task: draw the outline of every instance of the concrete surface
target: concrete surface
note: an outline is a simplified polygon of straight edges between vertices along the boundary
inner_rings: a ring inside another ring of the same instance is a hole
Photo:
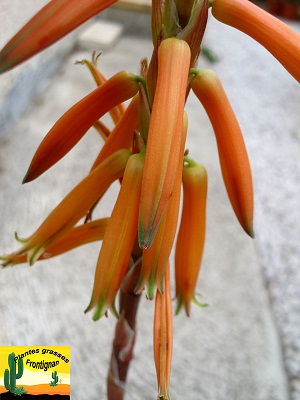
[[[222,183],[213,133],[208,120],[198,101],[192,95],[188,101],[189,127],[188,146],[191,156],[205,165],[208,171],[209,189],[206,249],[198,289],[211,306],[204,309],[193,308],[191,319],[181,315],[174,322],[175,337],[171,389],[172,399],[188,398],[194,400],[296,400],[300,399],[299,378],[299,276],[299,209],[297,200],[299,196],[299,117],[300,88],[265,50],[248,38],[232,29],[210,20],[204,43],[218,56],[219,62],[213,65],[201,57],[199,67],[212,67],[219,74],[242,126],[252,165],[256,192],[255,241],[248,238],[238,225],[231,209]],[[106,373],[115,321],[113,317],[95,323],[83,311],[89,301],[99,244],[93,244],[56,259],[38,264],[34,267],[20,266],[0,272],[0,345],[71,345],[71,379],[72,399],[104,399]],[[64,111],[93,88],[92,81],[84,67],[72,64],[77,59],[88,57],[88,53],[76,52],[71,55],[53,81],[8,135],[0,139],[1,253],[9,252],[17,248],[13,235],[14,230],[22,237],[30,234],[51,210],[87,172],[102,144],[99,138],[92,130],[64,160],[35,182],[21,186],[21,182],[35,149],[45,134]],[[144,299],[139,317],[139,335],[128,383],[128,399],[154,399],[157,394],[152,352],[152,332],[153,304]],[[127,35],[113,48],[104,52],[100,60],[103,72],[108,75],[125,68],[138,73],[140,59],[151,54],[151,40]],[[103,200],[99,215],[108,216],[117,192],[117,184]]]

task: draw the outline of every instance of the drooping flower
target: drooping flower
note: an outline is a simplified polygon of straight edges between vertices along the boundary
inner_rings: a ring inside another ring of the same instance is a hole
[[[173,344],[173,327],[172,304],[170,286],[170,275],[169,266],[168,264],[164,279],[163,288],[163,292],[157,291],[155,301],[154,329],[153,338],[154,357],[158,384],[158,393],[159,391],[158,399],[163,400],[170,400],[169,393],[169,387],[171,367]]]
[[[45,137],[39,146],[32,160],[23,182],[28,182],[38,177],[57,162],[71,150],[83,136],[92,125],[103,115],[118,104],[132,97],[138,92],[139,86],[139,77],[127,71],[121,71],[109,79],[104,83],[78,102],[65,113],[55,124]]]
[[[177,314],[183,305],[189,317],[191,303],[195,295],[195,289],[200,269],[205,240],[206,220],[207,175],[205,168],[199,164],[187,158],[184,166],[182,175],[183,189],[183,205],[182,214],[179,231],[176,244],[175,263],[175,276],[176,286],[177,308],[176,312]]]
[[[173,245],[177,227],[180,202],[183,161],[182,161],[177,170],[173,193],[167,206],[167,209],[163,216],[155,237],[150,248],[146,249],[143,249],[142,258],[142,264],[140,278],[136,290],[138,292],[142,291],[147,286],[146,292],[149,299],[154,299],[156,286],[161,291],[163,291],[163,280]],[[180,155],[180,159],[183,160],[184,150],[188,126],[188,121],[187,114],[184,112],[183,131]]]
[[[139,230],[138,234],[140,247],[146,248],[150,246],[173,191],[176,174],[180,162],[179,158],[182,138],[182,128],[187,79],[190,63],[190,49],[185,41],[173,38],[162,41],[158,51],[158,72],[155,96],[152,109],[148,136],[141,196],[139,219]]]
[[[235,213],[241,225],[248,234],[253,238],[253,188],[251,171],[247,152],[241,130],[238,122],[222,85],[216,73],[211,70],[192,70],[195,75],[191,80],[191,87],[194,92],[204,107],[209,117],[214,130],[217,142],[219,155],[223,178],[227,191],[230,200]]]
[[[134,97],[126,109],[122,117],[117,124],[108,137],[105,143],[95,161],[92,167],[92,170],[100,164],[103,160],[116,151],[120,149],[131,149],[134,133],[138,128],[138,101],[139,97],[137,93]]]
[[[212,0],[212,15],[221,22],[231,26],[243,32],[251,37],[267,49],[283,66],[299,83],[300,81],[300,34],[280,20],[248,0]]]
[[[45,260],[62,254],[83,245],[93,242],[102,240],[109,220],[109,218],[104,218],[95,220],[73,228],[55,241],[50,244],[38,258],[38,261]],[[28,255],[26,252],[21,254],[18,251],[9,255],[0,257],[2,261],[2,266],[4,267],[27,262]]]
[[[87,312],[96,307],[93,317],[94,320],[101,318],[109,307],[115,315],[118,315],[114,302],[115,298],[128,267],[132,250],[137,234],[138,211],[139,207],[141,184],[144,165],[144,154],[135,154],[130,157],[127,163],[120,191],[106,230],[98,260],[95,274],[94,285],[91,300],[85,312]]]
[[[127,162],[131,155],[130,151],[124,150],[119,150],[102,163],[76,186],[61,202],[49,215],[36,231],[27,239],[23,240],[24,244],[16,254],[20,255],[27,252],[29,264],[32,265],[40,256],[50,244],[56,241],[75,225],[103,195],[114,181],[122,176]]]
[[[87,66],[95,81],[98,87],[99,86],[103,84],[103,83],[107,81],[107,79],[99,69],[97,65],[98,64],[98,60],[101,54],[101,53],[96,56],[95,50],[92,54],[92,61],[90,61],[86,59],[84,59],[80,61],[76,61],[76,64],[86,65]],[[117,124],[122,117],[125,111],[125,107],[123,103],[121,103],[109,110],[109,113],[115,125]]]
[[[102,11],[118,0],[52,0],[41,9],[6,45],[0,53],[0,73],[9,70],[39,52],[48,47],[86,21]]]

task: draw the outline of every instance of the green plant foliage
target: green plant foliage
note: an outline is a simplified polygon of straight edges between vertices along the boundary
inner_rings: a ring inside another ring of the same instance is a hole
[[[4,374],[4,382],[5,388],[14,394],[16,390],[16,379],[20,379],[22,377],[23,373],[23,359],[19,358],[17,362],[15,360],[15,353],[12,352],[8,357],[8,363],[9,369],[5,369]],[[16,365],[18,362],[18,372],[16,372]]]
[[[16,396],[22,396],[22,395],[27,393],[28,392],[24,389],[23,385],[22,387],[16,387],[16,388],[13,394]]]
[[[58,378],[57,371],[56,371],[52,372],[52,374],[53,381],[51,381],[49,385],[52,386],[56,386],[58,383]]]

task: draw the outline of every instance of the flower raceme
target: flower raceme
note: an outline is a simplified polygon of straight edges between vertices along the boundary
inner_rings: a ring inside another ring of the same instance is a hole
[[[251,171],[248,156],[240,127],[223,87],[216,73],[211,70],[206,70],[200,71],[194,69],[190,71],[196,75],[191,78],[191,87],[194,92],[204,107],[209,117],[214,130],[217,142],[219,155],[223,178],[227,191],[230,200],[235,213],[241,225],[248,234],[253,238],[253,189]]]
[[[87,312],[96,307],[93,317],[94,320],[101,318],[109,308],[117,317],[118,313],[114,304],[115,298],[127,270],[129,263],[133,247],[137,234],[138,212],[139,206],[141,185],[144,165],[144,154],[135,154],[130,157],[127,163],[122,182],[120,191],[103,239],[103,244],[99,256],[95,273],[94,286],[90,303],[85,312]]]
[[[183,189],[183,207],[179,231],[176,244],[175,261],[175,276],[176,286],[177,308],[176,313],[178,313],[183,305],[188,316],[190,315],[190,306],[193,299],[196,285],[200,269],[204,246],[205,239],[206,217],[207,178],[206,168],[199,164],[186,157],[182,175]]]
[[[182,137],[182,126],[186,91],[190,61],[190,48],[185,41],[174,38],[169,38],[161,42],[158,51],[158,68],[156,88],[151,115],[148,135],[141,195],[138,236],[140,247],[145,248],[150,247],[169,200],[172,195],[176,176],[176,172],[181,161],[179,160]]]
[[[172,307],[171,303],[169,259],[177,227],[182,183],[183,189],[183,206],[175,254],[175,270],[177,314],[183,306],[189,316],[200,268],[205,238],[207,179],[205,168],[184,156],[187,127],[187,118],[184,111],[186,99],[191,89],[203,105],[211,121],[215,133],[224,183],[235,214],[246,232],[253,237],[253,190],[250,166],[240,127],[219,78],[213,71],[191,69],[197,62],[206,25],[209,5],[215,18],[248,34],[269,50],[296,79],[300,82],[300,35],[247,0],[178,0],[170,1],[154,0],[152,4],[153,15],[152,22],[153,53],[149,64],[143,60],[141,77],[123,70],[107,80],[97,68],[97,58],[82,61],[89,69],[98,87],[68,110],[51,129],[36,151],[24,180],[28,182],[38,177],[68,153],[93,125],[101,135],[105,142],[87,177],[80,182],[49,215],[36,231],[27,239],[23,240],[19,250],[2,258],[4,266],[23,262],[27,259],[29,263],[55,256],[78,246],[97,240],[103,240],[96,268],[91,299],[86,311],[94,310],[93,320],[100,319],[109,309],[117,317],[136,319],[130,298],[135,298],[146,286],[146,294],[151,299],[155,297],[154,334],[154,356],[158,383],[159,399],[169,400],[169,387],[172,350]],[[47,47],[88,19],[117,1],[115,0],[52,0],[16,34],[0,53],[0,72],[6,71]],[[110,218],[88,222],[94,208],[113,181],[119,179],[122,186]],[[116,309],[115,299],[125,285],[129,293],[125,301],[120,301],[120,311]],[[115,125],[111,131],[100,118],[109,111]],[[130,103],[125,111],[123,102],[130,99]],[[85,224],[77,226],[79,220],[85,217]],[[113,364],[114,371],[119,369]]]
[[[212,15],[221,22],[231,26],[247,34],[267,49],[283,66],[299,83],[300,81],[300,35],[287,25],[251,2],[247,0],[212,0]]]

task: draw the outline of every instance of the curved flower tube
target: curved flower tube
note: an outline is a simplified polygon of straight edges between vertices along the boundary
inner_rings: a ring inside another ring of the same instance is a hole
[[[98,166],[105,159],[116,151],[122,148],[130,150],[132,146],[132,144],[134,133],[138,128],[138,112],[139,96],[137,93],[128,106],[119,122],[111,132],[102,148],[93,165],[91,169],[92,170]]]
[[[143,290],[145,285],[147,287],[146,291],[148,299],[153,299],[155,294],[155,288],[158,287],[160,291],[163,291],[163,280],[171,251],[173,246],[177,227],[180,202],[183,162],[178,166],[173,194],[167,206],[167,209],[163,216],[155,237],[151,247],[147,249],[143,249],[142,258],[142,264],[140,278],[136,290],[138,293]],[[180,159],[183,160],[185,142],[186,140],[188,125],[188,121],[187,114],[184,112],[183,131],[180,155]]]
[[[49,215],[36,231],[28,239],[24,240],[24,244],[17,254],[28,253],[30,266],[36,261],[48,246],[62,236],[69,230],[88,212],[91,207],[98,199],[102,197],[112,183],[123,175],[126,164],[131,155],[130,151],[124,150],[119,150],[102,163],[91,173],[76,186],[61,202]]]
[[[93,317],[94,321],[100,319],[105,313],[108,307],[118,317],[118,313],[115,307],[114,301],[129,264],[132,249],[136,238],[137,232],[138,209],[139,205],[141,184],[144,164],[144,155],[140,154],[135,154],[128,160],[119,194],[104,236],[103,242],[97,264],[95,275],[93,291],[90,303],[85,312],[87,312],[96,307]]]
[[[99,86],[103,84],[103,83],[107,81],[107,79],[97,67],[97,63],[99,56],[100,58],[101,53],[96,56],[96,52],[93,52],[92,57],[92,61],[86,60],[88,59],[84,59],[80,61],[76,61],[76,64],[86,65],[94,79],[94,80],[98,87]],[[117,124],[122,117],[125,111],[125,106],[122,102],[120,104],[108,111],[115,125]]]
[[[176,287],[177,307],[176,314],[178,314],[183,305],[189,317],[190,311],[191,302],[194,296],[195,289],[200,269],[205,240],[206,220],[207,177],[206,169],[200,164],[196,163],[187,158],[182,172],[183,192],[184,193],[182,214],[179,231],[176,244],[175,261],[175,273]]]
[[[168,265],[164,279],[163,288],[163,292],[157,291],[156,295],[155,304],[154,327],[153,339],[154,357],[157,376],[159,394],[157,399],[169,400],[169,387],[171,367],[173,344],[173,327],[172,304],[170,286],[170,276],[169,265]]]
[[[138,77],[128,71],[122,71],[117,73],[96,89],[78,102],[72,107],[59,119],[41,142],[33,158],[23,181],[23,183],[31,181],[39,176],[51,167],[70,151],[78,142],[95,122],[107,112],[118,104],[132,97],[137,93],[139,88]]]
[[[39,257],[36,261],[47,260],[76,248],[89,243],[101,240],[103,240],[104,235],[109,218],[103,218],[74,227],[56,241],[52,242]],[[0,257],[0,260],[3,260],[2,266],[7,267],[13,265],[27,262],[28,254],[26,253],[19,254],[16,252],[6,256]]]
[[[196,76],[191,79],[191,87],[194,92],[204,107],[209,117],[214,130],[217,142],[219,155],[223,178],[231,204],[238,219],[244,230],[252,237],[254,237],[253,226],[253,188],[251,171],[246,148],[240,127],[223,87],[216,73],[211,70],[191,70]]]
[[[158,75],[155,95],[151,115],[146,151],[144,172],[141,195],[138,236],[140,248],[146,248],[150,247],[169,200],[172,195],[177,170],[180,162],[179,158],[182,138],[182,128],[187,81],[190,62],[190,50],[188,45],[185,41],[174,38],[163,40],[158,50]]]
[[[37,13],[6,45],[0,53],[0,73],[8,70],[12,68],[48,47],[89,19],[102,11],[118,0],[52,0]]]
[[[300,34],[278,19],[257,6],[252,2],[248,0],[212,0],[212,15],[221,22],[231,26],[243,32],[251,37],[267,49],[283,66],[299,83],[300,81]]]

